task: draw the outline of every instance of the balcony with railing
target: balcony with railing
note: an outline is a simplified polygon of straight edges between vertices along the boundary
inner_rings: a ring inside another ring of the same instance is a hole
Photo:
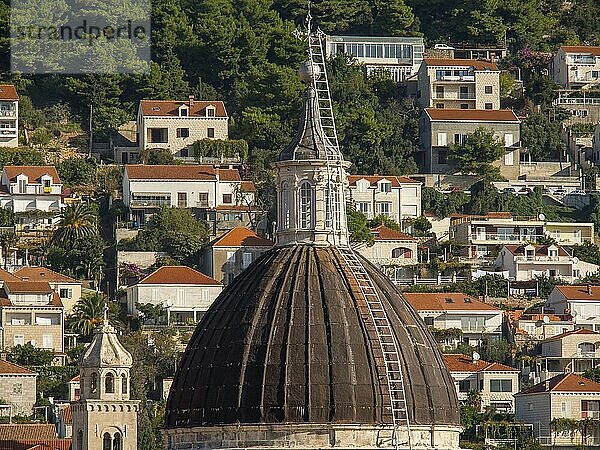
[[[474,83],[475,81],[475,76],[473,75],[437,75],[435,79],[435,82],[448,82],[452,83],[461,82],[465,82]]]
[[[130,203],[130,207],[135,208],[157,208],[165,206],[171,206],[171,200],[170,196],[158,197],[160,196],[148,196],[140,197],[132,196]]]
[[[489,241],[500,244],[507,243],[507,244],[514,243],[537,242],[545,236],[536,234],[502,233],[489,233],[473,233],[470,238],[473,243],[485,242]]]
[[[34,195],[47,194],[60,195],[62,192],[62,185],[56,185],[44,186],[40,184],[28,184],[24,186],[20,186],[17,184],[13,184],[11,187],[11,194],[23,194]]]
[[[541,255],[532,255],[534,256],[529,255],[523,256],[525,255],[518,255],[513,258],[517,262],[528,262],[533,263],[540,262],[544,263],[551,262],[569,262],[573,259],[570,257],[553,256]]]
[[[554,106],[565,105],[600,105],[600,98],[594,98],[596,97],[588,98],[582,98],[584,97],[578,98],[568,98],[564,97],[562,98],[558,98],[553,101]]]

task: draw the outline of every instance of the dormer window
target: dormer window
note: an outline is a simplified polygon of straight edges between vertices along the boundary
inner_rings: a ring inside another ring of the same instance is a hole
[[[180,117],[187,117],[188,115],[188,107],[186,106],[181,106],[179,110]]]
[[[533,258],[535,255],[535,248],[531,247],[526,247],[525,250],[525,256],[528,258]]]
[[[213,106],[207,106],[206,109],[206,117],[215,117],[216,115],[216,108]]]
[[[382,181],[380,184],[380,192],[386,193],[390,193],[392,187],[391,182],[387,181]]]
[[[28,180],[26,177],[23,177],[18,179],[18,192],[21,193],[25,193],[27,192],[27,188]]]
[[[558,249],[555,247],[549,247],[548,250],[548,256],[553,257],[558,257]]]

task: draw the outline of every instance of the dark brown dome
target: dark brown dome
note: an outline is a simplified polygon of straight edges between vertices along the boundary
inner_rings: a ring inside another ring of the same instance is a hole
[[[273,249],[250,266],[219,296],[196,329],[175,378],[167,404],[166,427],[182,427],[245,423],[346,423],[375,424],[392,423],[386,372],[380,345],[365,299],[339,251],[333,247],[294,246]],[[410,424],[459,425],[458,406],[454,385],[436,343],[417,314],[385,276],[363,258],[363,262],[381,298],[400,347]]]

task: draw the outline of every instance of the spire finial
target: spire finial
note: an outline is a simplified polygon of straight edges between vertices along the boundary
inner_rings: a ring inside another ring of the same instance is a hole
[[[103,313],[103,319],[104,325],[108,325],[109,323],[109,310],[108,301],[106,301],[104,306]]]

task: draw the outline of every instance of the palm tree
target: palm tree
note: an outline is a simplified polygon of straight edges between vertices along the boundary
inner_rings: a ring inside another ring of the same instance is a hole
[[[74,246],[75,242],[79,239],[88,237],[97,233],[97,217],[95,212],[89,204],[81,203],[76,203],[66,207],[61,214],[61,219],[57,227],[52,236],[52,242],[65,248],[70,249]]]
[[[74,305],[73,310],[67,321],[72,330],[84,336],[88,335],[98,326],[103,322],[105,312],[105,308],[109,305],[109,299],[104,293],[98,292],[94,292],[84,296]],[[112,325],[118,326],[119,322],[113,313],[113,317],[109,316],[109,320]]]

